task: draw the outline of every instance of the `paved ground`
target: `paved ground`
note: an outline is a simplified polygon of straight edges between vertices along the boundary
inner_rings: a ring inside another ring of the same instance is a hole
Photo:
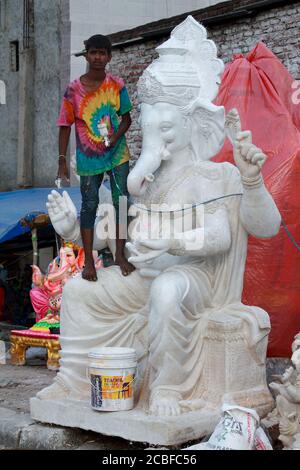
[[[0,406],[17,412],[29,413],[29,399],[37,394],[37,392],[48,385],[51,384],[55,375],[55,372],[49,370],[43,365],[30,365],[17,367],[9,365],[2,365],[0,368]]]

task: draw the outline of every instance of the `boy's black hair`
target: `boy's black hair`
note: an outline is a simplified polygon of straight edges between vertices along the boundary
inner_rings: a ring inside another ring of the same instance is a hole
[[[109,54],[111,54],[112,46],[110,39],[106,36],[98,34],[91,37],[88,40],[84,41],[84,42],[86,53],[89,49],[93,48],[100,49],[106,49]]]

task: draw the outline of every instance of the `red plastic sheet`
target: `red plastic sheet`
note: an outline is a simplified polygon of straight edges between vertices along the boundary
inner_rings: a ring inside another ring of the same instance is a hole
[[[295,81],[284,66],[263,43],[259,43],[247,56],[238,55],[226,66],[216,104],[225,106],[226,112],[233,108],[237,108],[241,117],[242,129],[252,131],[253,141],[268,157],[262,171],[265,183],[276,203],[287,227],[296,242],[300,245],[300,105],[296,101],[300,98]],[[270,315],[272,328],[269,338],[268,357],[291,357],[291,344],[295,334],[300,331],[300,252],[292,242],[282,225],[279,233],[275,238],[265,240],[249,237],[248,254],[244,281],[243,302],[250,305],[256,305],[265,309]],[[220,162],[227,161],[233,162],[232,147],[227,138],[224,148],[213,160]]]

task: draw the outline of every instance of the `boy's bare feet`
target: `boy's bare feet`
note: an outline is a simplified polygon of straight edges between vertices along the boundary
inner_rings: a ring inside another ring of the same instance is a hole
[[[82,278],[89,281],[96,282],[98,278],[97,277],[96,268],[95,270],[94,260],[87,260],[86,258],[85,262],[85,266],[82,272]]]
[[[127,276],[132,273],[135,269],[135,268],[126,258],[123,254],[121,255],[116,255],[115,261],[115,265],[119,265],[123,275],[123,276]]]

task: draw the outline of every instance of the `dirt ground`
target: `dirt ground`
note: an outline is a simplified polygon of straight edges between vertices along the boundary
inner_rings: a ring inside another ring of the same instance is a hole
[[[0,407],[8,408],[15,411],[29,413],[30,409],[29,402],[30,398],[35,396],[38,391],[51,384],[57,372],[48,370],[42,360],[33,359],[28,361],[28,365],[22,366],[0,365]]]

